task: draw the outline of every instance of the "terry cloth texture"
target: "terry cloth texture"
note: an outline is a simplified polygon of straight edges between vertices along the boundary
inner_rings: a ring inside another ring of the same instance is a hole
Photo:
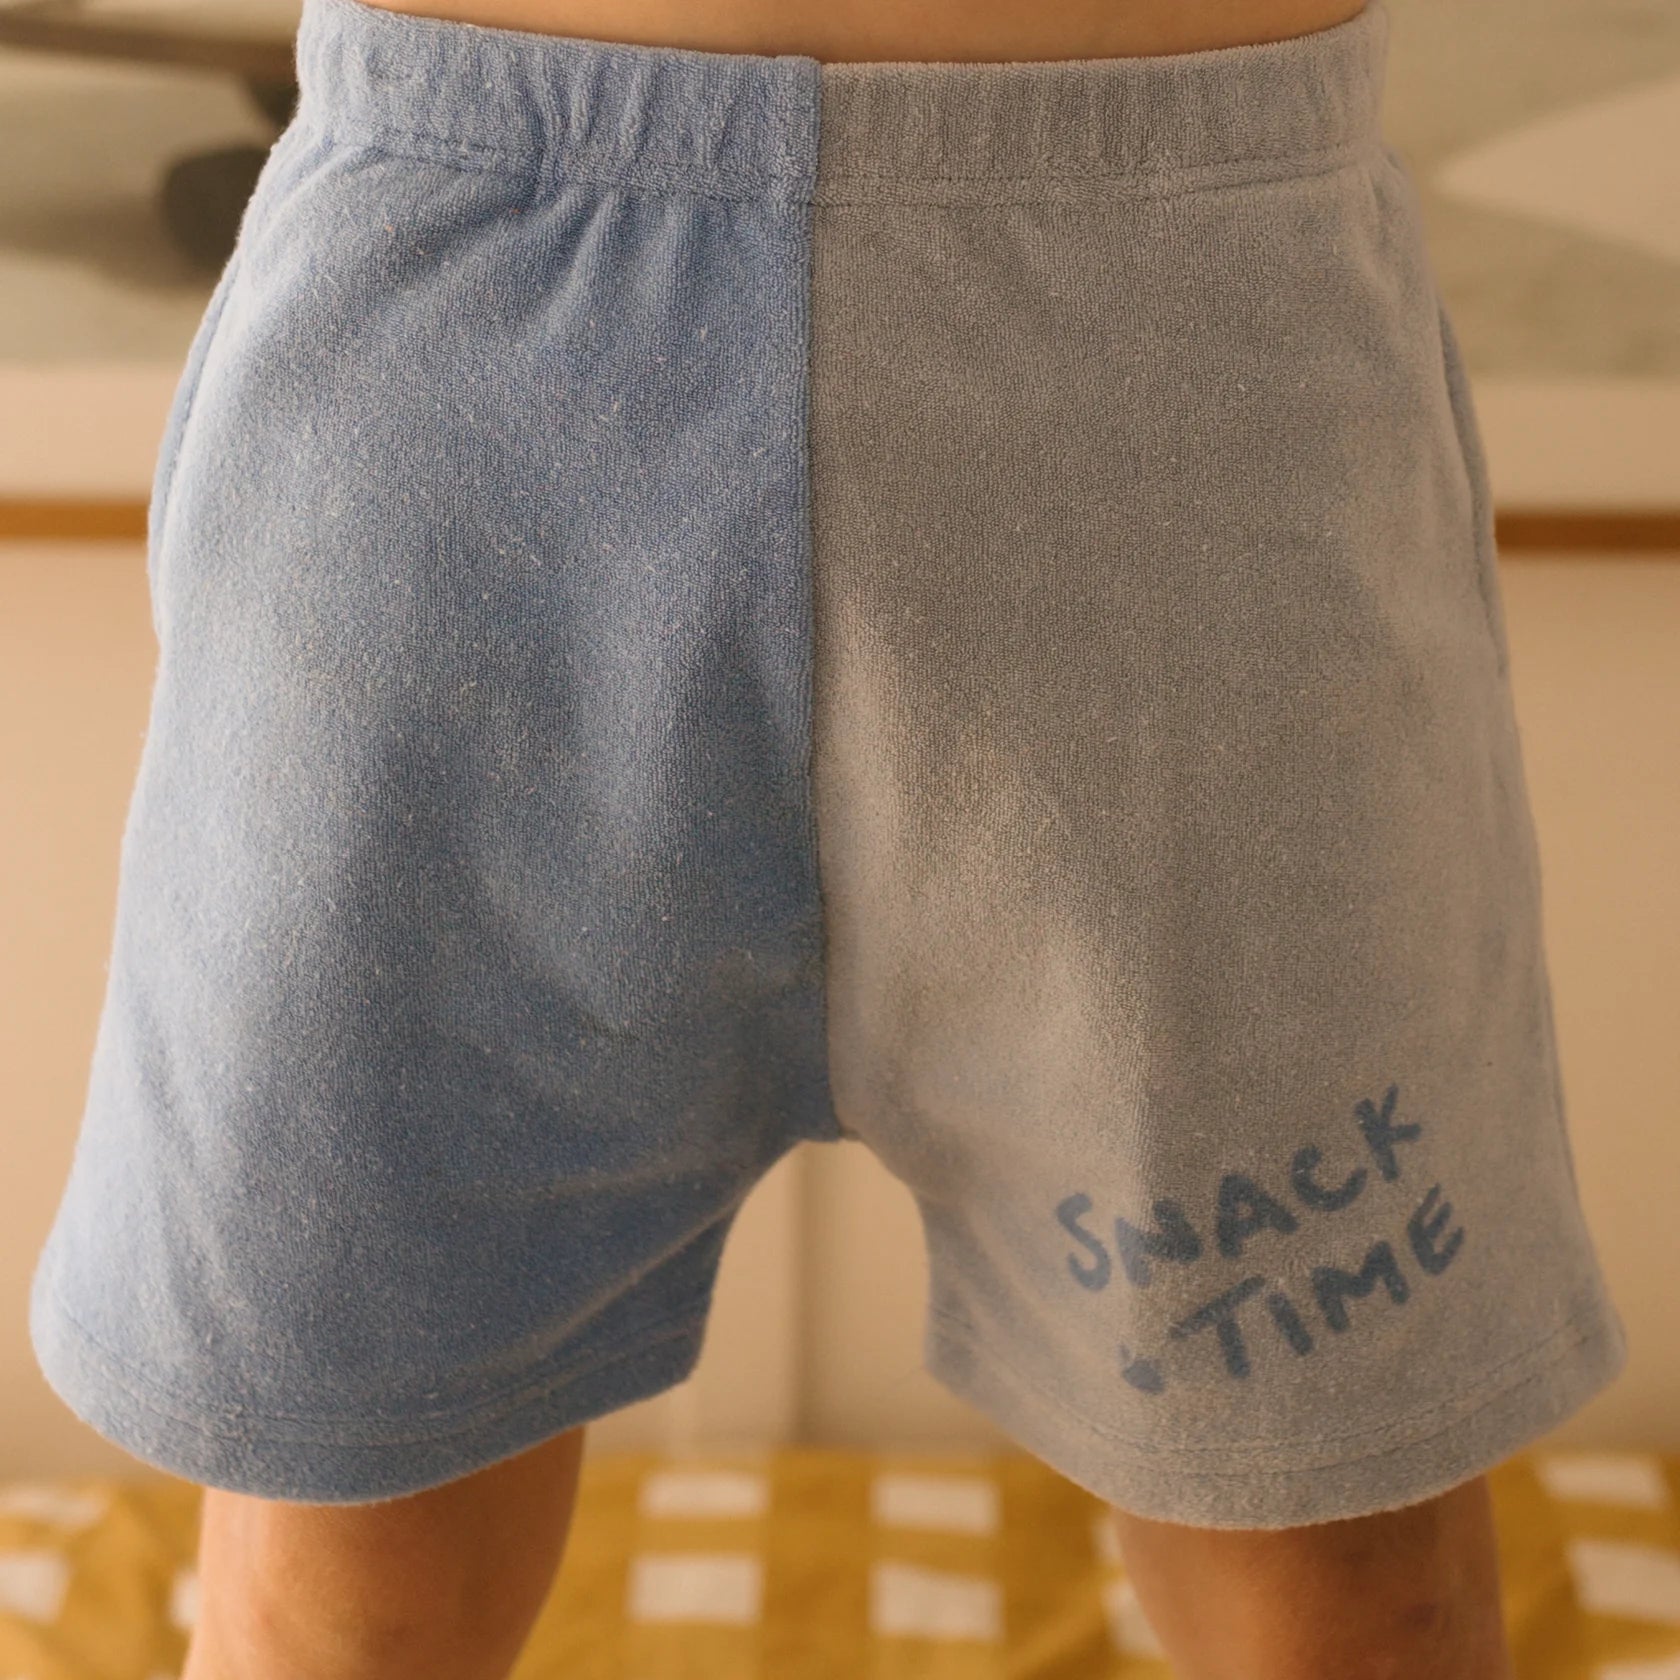
[[[913,1192],[927,1236],[929,1371],[1068,1479],[1134,1513],[1203,1527],[1289,1527],[1431,1498],[1536,1440],[1614,1380],[1627,1350],[1577,1198],[1544,959],[1538,861],[1513,710],[1486,472],[1471,399],[1405,167],[1380,132],[1387,12],[1286,41],[1166,57],[1007,63],[837,63],[587,41],[305,0],[296,116],[271,152],[187,359],[155,471],[147,559],[160,663],[123,846],[114,943],[80,1141],[31,1296],[38,1360],[70,1407],[140,1459],[197,1482],[293,1501],[364,1502],[436,1486],[680,1382],[696,1367],[722,1245],[752,1186],[800,1142],[862,1144]]]

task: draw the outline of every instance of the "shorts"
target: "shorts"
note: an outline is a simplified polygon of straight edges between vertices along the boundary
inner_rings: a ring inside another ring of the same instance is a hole
[[[915,1196],[929,1259],[927,1371],[1059,1473],[1126,1511],[1200,1527],[1293,1527],[1421,1502],[1491,1467],[1574,1413],[1622,1370],[1626,1345],[1579,1203],[1554,1039],[1535,846],[1512,703],[1487,474],[1466,378],[1423,242],[1418,196],[1378,122],[1389,21],[1380,0],[1340,27],[1267,44],[1134,60],[837,63],[564,38],[308,0],[296,44],[300,104],[266,162],[187,358],[155,468],[146,558],[159,662],[121,853],[112,957],[74,1164],[32,1284],[30,1330],[44,1375],[81,1419],[144,1462],[202,1484],[293,1502],[368,1503],[440,1485],[683,1381],[697,1365],[721,1251],[744,1197],[797,1144],[860,1142]]]

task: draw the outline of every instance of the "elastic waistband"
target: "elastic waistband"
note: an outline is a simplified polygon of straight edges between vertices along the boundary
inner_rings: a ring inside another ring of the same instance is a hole
[[[336,138],[478,169],[733,198],[974,201],[1069,196],[1097,184],[1150,186],[1169,174],[1296,174],[1330,166],[1338,155],[1378,144],[1389,22],[1384,0],[1373,0],[1343,25],[1281,41],[1151,57],[1004,62],[825,62],[803,56],[734,54],[542,34],[396,12],[355,0],[305,0],[295,44],[300,120]]]

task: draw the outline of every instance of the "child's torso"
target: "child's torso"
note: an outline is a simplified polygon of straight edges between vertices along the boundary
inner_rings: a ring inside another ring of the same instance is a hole
[[[721,52],[809,56],[828,62],[878,60],[1012,61],[1137,56],[1187,52],[1301,36],[1346,21],[1362,10],[1362,0],[1071,0],[1059,5],[1039,0],[858,0],[363,0],[389,10],[527,31]]]

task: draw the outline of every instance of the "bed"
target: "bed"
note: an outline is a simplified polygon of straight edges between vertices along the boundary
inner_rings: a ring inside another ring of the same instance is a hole
[[[586,1453],[568,1553],[513,1680],[861,1680],[1034,1680],[1169,1680],[1171,1673],[1132,1594],[1101,1502],[1025,1454],[904,1454],[779,1446],[755,1453]],[[1680,1680],[1680,1454],[1534,1451],[1512,1458],[1490,1473],[1499,1531],[1506,1614],[1519,1680]],[[196,1611],[194,1552],[199,1488],[143,1471],[130,1478],[0,1483],[0,1680],[175,1680]]]

